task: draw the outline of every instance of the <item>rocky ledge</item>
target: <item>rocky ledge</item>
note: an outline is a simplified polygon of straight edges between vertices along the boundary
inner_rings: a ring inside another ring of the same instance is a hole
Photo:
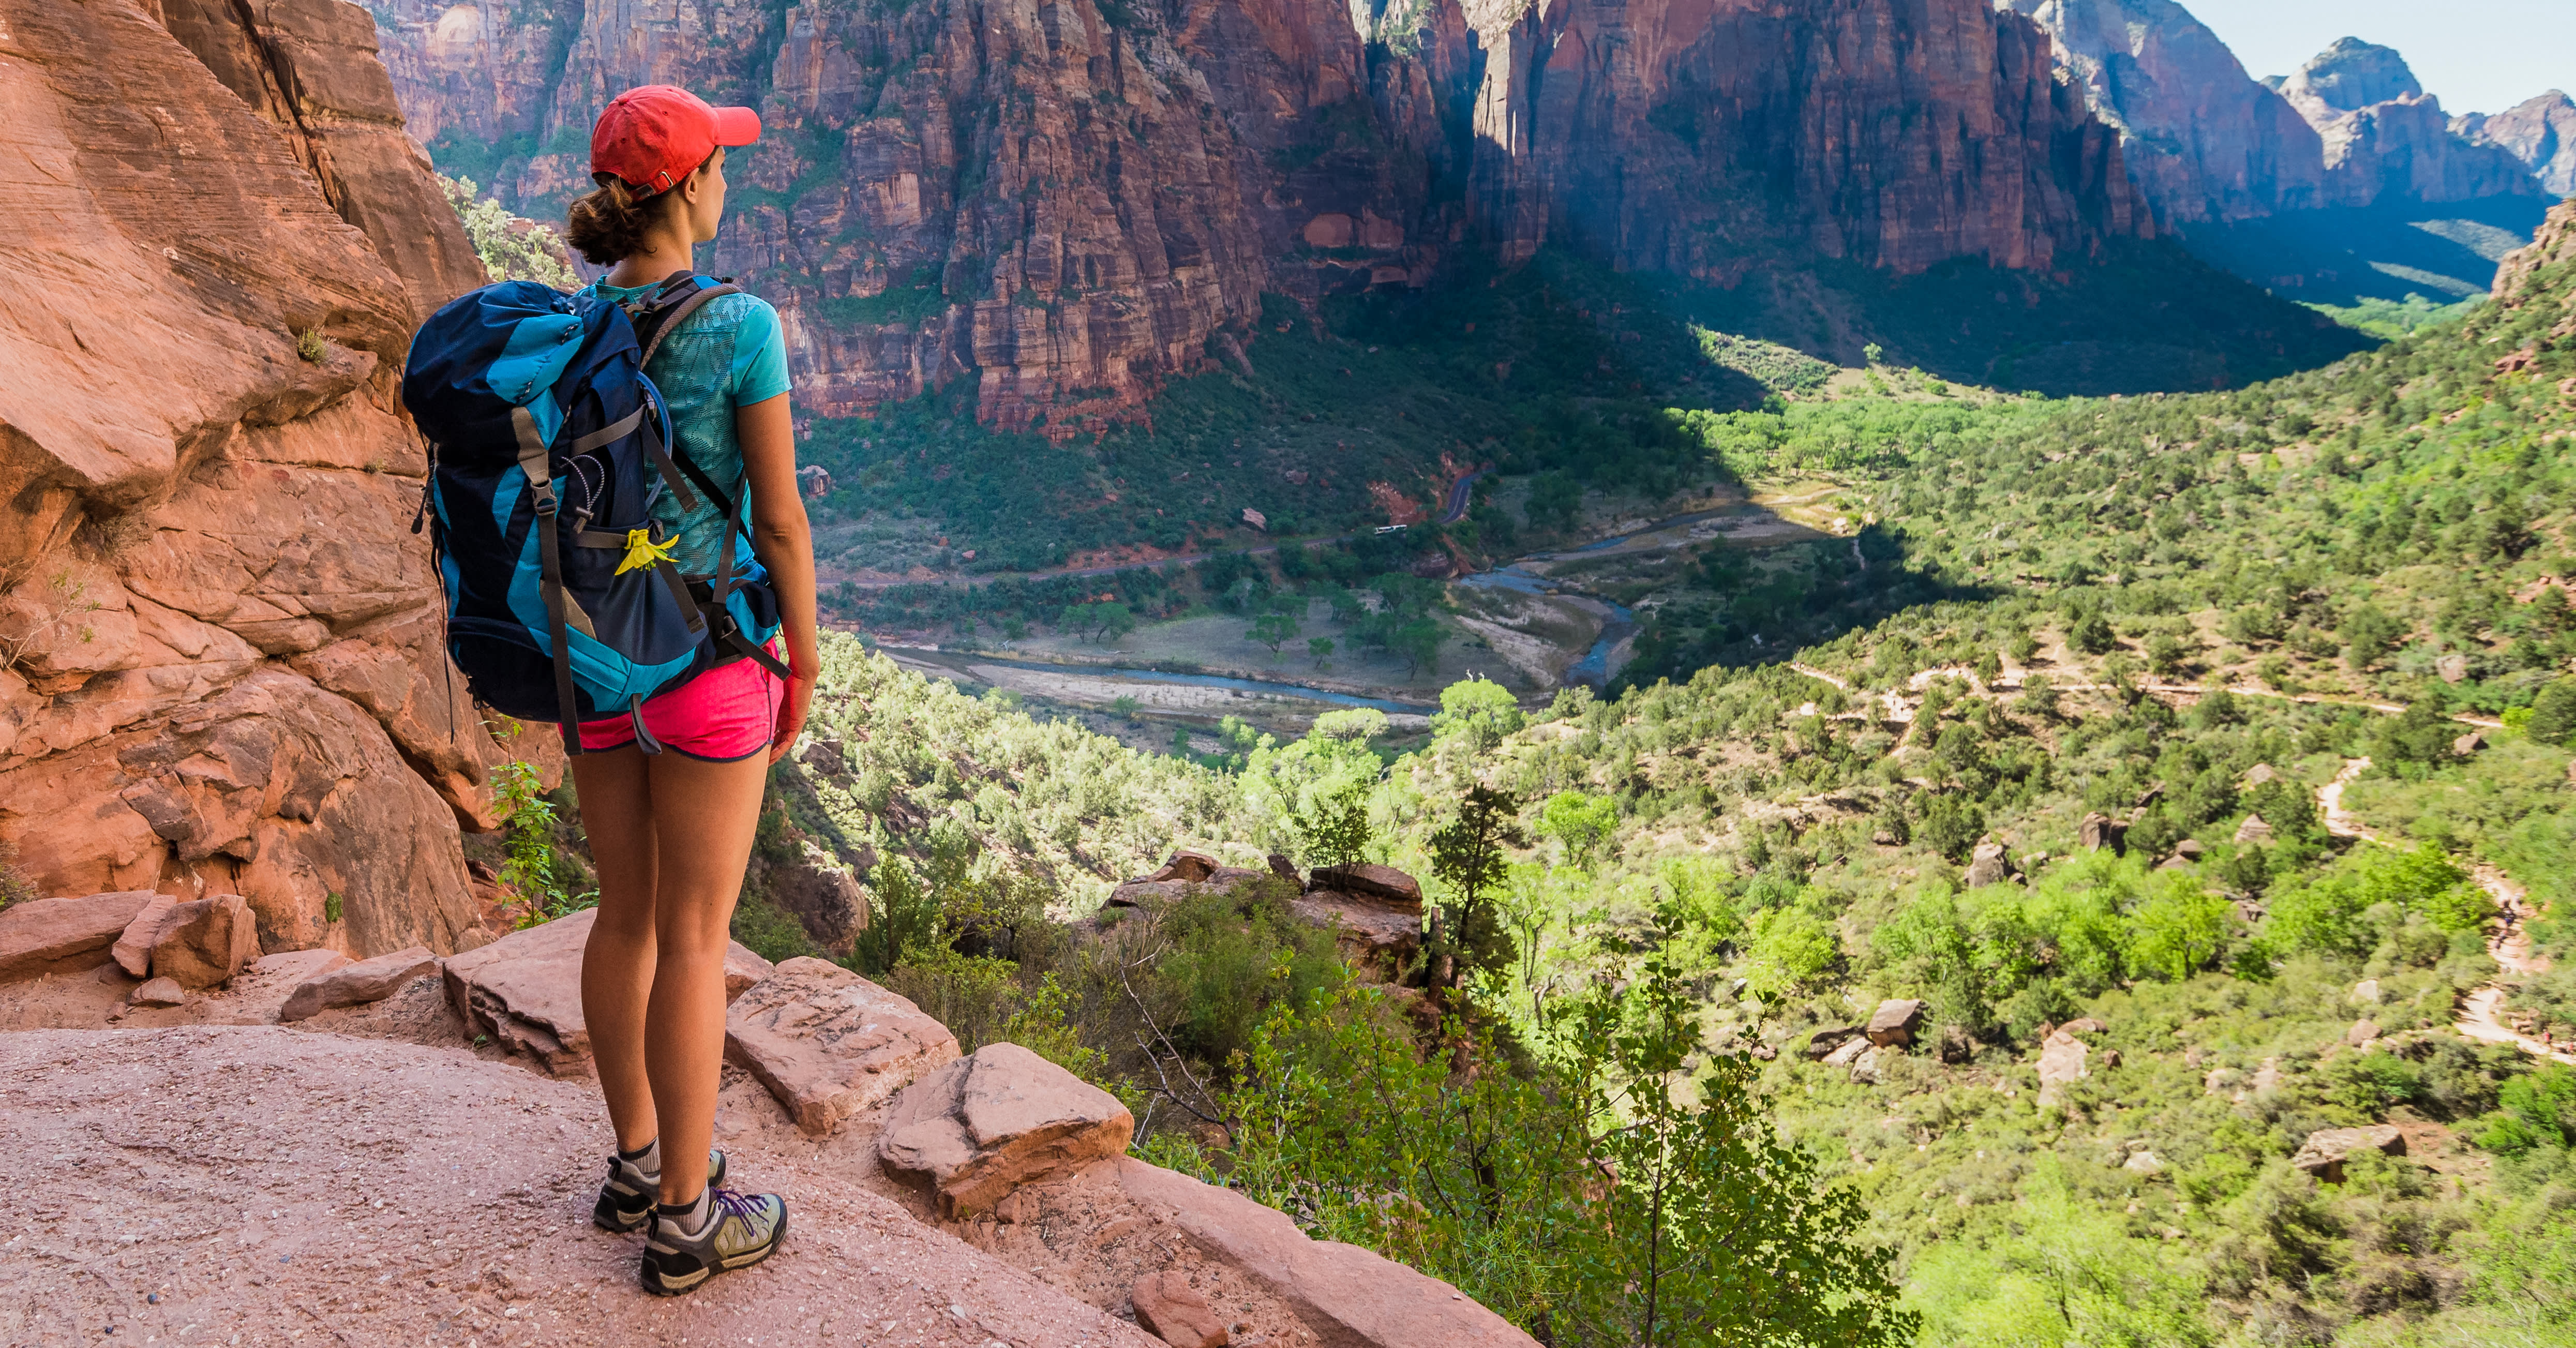
[[[1,988],[0,1127],[41,1164],[0,1197],[0,1222],[14,1231],[0,1342],[266,1340],[297,1329],[349,1342],[481,1340],[516,1344],[852,1341],[971,1345],[1343,1345],[1353,1348],[1519,1347],[1533,1341],[1452,1287],[1355,1246],[1309,1239],[1285,1214],[1126,1155],[1134,1120],[1115,1098],[1020,1046],[994,1043],[963,1059],[951,1032],[903,998],[838,967],[803,958],[772,968],[738,948],[717,1143],[733,1156],[737,1182],[786,1193],[795,1209],[794,1233],[770,1264],[675,1303],[652,1300],[634,1284],[635,1240],[593,1230],[586,1210],[611,1133],[588,1071],[576,980],[587,913],[443,959],[417,948],[354,964],[330,949],[270,954],[215,985],[189,988],[117,962],[108,921]],[[136,893],[128,924],[171,919]]]

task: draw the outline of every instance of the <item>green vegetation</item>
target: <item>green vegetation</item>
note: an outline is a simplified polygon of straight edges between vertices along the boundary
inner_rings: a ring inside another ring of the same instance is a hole
[[[582,282],[572,268],[566,247],[554,228],[513,215],[496,200],[478,198],[478,186],[472,178],[441,176],[438,180],[492,281],[531,280],[563,290],[576,289]]]
[[[2440,304],[2410,290],[2401,301],[2367,296],[2348,306],[2315,303],[2308,306],[2342,324],[2384,340],[2397,340],[2425,327],[2461,318],[2484,302],[2482,295]]]

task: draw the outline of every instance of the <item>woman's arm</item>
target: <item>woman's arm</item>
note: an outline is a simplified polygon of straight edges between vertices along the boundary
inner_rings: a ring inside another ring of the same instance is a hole
[[[751,502],[753,551],[768,572],[778,600],[791,677],[781,708],[769,758],[774,763],[788,751],[805,723],[819,670],[816,607],[816,580],[809,524],[798,483],[789,396],[784,394],[736,409],[737,429]]]

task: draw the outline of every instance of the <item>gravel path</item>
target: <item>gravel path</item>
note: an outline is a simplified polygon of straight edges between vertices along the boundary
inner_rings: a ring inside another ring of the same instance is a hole
[[[35,1030],[0,1035],[0,1127],[20,1165],[0,1197],[0,1343],[457,1345],[818,1344],[1157,1348],[1139,1331],[915,1220],[897,1200],[865,1187],[845,1153],[760,1126],[723,1133],[741,1180],[788,1195],[792,1228],[779,1255],[678,1300],[647,1297],[635,1280],[641,1237],[598,1232],[587,1220],[609,1131],[594,1088],[437,1048],[272,1027],[190,1026],[119,1031]]]

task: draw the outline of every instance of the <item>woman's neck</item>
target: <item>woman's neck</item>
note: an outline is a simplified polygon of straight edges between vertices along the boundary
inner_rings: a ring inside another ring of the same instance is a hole
[[[647,236],[644,248],[616,262],[603,279],[609,285],[621,288],[637,288],[657,285],[671,276],[693,272],[693,246],[684,239],[674,237],[674,232],[667,231]]]

